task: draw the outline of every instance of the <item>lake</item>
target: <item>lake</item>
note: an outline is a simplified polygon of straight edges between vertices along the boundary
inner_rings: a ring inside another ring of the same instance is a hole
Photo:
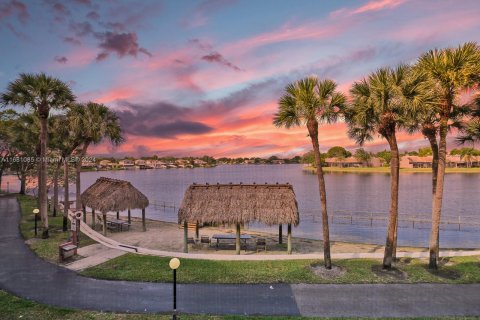
[[[100,176],[128,180],[148,197],[151,203],[165,201],[179,204],[187,187],[193,183],[266,183],[292,183],[298,201],[300,214],[300,225],[293,229],[294,236],[316,239],[322,239],[322,233],[318,187],[316,175],[302,171],[302,165],[228,165],[211,168],[102,171],[82,172],[82,191],[92,184]],[[380,173],[327,173],[326,177],[328,208],[334,220],[330,227],[331,241],[350,241],[367,243],[384,244],[386,235],[386,217],[389,207],[390,178],[388,174]],[[442,225],[441,236],[441,247],[446,248],[480,248],[480,227],[468,227],[468,220],[480,221],[479,202],[480,176],[476,174],[462,174],[450,173],[446,175],[442,221],[456,221],[460,218],[462,224],[459,232],[459,225]],[[400,178],[399,211],[402,217],[418,215],[429,220],[431,213],[431,175],[424,173],[401,173]],[[413,226],[411,222],[401,220],[399,224],[398,239],[399,245],[428,247],[430,222],[418,223]],[[169,221],[176,221],[176,212],[172,209],[155,208],[152,206],[147,209],[147,218]],[[252,224],[248,228],[276,232],[278,227],[270,228],[262,225]],[[367,217],[371,213],[380,220],[358,220],[357,217]],[[10,189],[14,191],[18,186],[17,182],[10,180]],[[1,186],[5,188],[5,181]]]

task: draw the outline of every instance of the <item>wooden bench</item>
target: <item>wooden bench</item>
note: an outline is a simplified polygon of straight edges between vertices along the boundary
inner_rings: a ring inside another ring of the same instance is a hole
[[[71,257],[75,255],[76,255],[77,246],[75,245],[71,242],[67,242],[59,245],[59,254],[60,262],[62,262]]]

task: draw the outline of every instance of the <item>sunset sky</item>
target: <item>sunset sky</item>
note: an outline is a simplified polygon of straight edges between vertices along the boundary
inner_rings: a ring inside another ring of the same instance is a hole
[[[293,156],[311,149],[305,128],[285,130],[273,127],[272,119],[277,107],[277,101],[287,83],[309,75],[333,79],[339,83],[339,89],[347,93],[350,85],[378,67],[413,61],[424,51],[437,47],[454,46],[467,41],[480,41],[480,0],[448,0],[308,1],[278,0],[246,1],[224,0],[184,1],[0,0],[0,37],[1,43],[0,92],[22,72],[46,72],[70,84],[79,101],[94,101],[106,104],[118,113],[127,141],[117,149],[105,144],[92,148],[90,152],[98,155],[137,156],[156,154],[160,156],[210,155],[215,157],[228,156]],[[346,135],[345,124],[339,123],[320,128],[320,145],[324,151],[335,144],[352,149],[357,146]],[[420,135],[401,134],[401,148],[411,150],[427,143]],[[372,150],[383,149],[387,145],[379,139],[366,147]]]

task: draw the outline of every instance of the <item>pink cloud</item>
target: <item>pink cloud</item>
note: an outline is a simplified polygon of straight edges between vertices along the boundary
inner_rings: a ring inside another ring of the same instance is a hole
[[[392,9],[410,0],[375,0],[367,2],[365,5],[359,7],[350,9],[348,8],[343,8],[335,11],[331,13],[331,17],[350,16],[370,12],[374,12],[383,10],[388,9]]]

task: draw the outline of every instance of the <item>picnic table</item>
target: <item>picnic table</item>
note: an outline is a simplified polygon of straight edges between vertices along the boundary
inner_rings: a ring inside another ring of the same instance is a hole
[[[217,241],[216,246],[218,249],[221,240],[227,240],[227,242],[231,242],[233,240],[234,243],[236,239],[236,235],[234,234],[214,234],[212,237],[212,239],[216,239]],[[243,234],[244,235],[240,235],[240,241],[243,242],[244,247],[246,250],[247,240],[252,238],[250,237],[252,236]]]
[[[130,224],[127,222],[122,220],[114,219],[110,219],[108,220],[107,221],[107,226],[109,229],[113,229],[119,231],[123,231],[123,229],[125,226],[127,230],[129,230]]]

